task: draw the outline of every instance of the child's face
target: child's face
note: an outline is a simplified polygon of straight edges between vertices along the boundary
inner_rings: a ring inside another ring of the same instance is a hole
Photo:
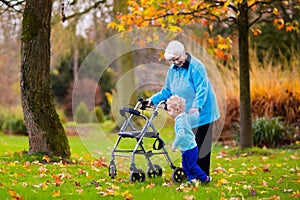
[[[179,111],[173,108],[168,108],[168,113],[171,117],[175,119],[180,113],[178,112]]]

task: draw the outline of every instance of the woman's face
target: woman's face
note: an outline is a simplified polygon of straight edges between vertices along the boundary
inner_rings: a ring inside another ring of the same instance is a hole
[[[180,54],[182,55],[178,54],[174,56],[170,61],[176,65],[180,67],[184,64],[186,57],[186,55],[184,54]]]

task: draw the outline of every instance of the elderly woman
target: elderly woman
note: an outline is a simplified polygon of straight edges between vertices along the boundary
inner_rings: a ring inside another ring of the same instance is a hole
[[[178,41],[174,40],[168,44],[164,55],[166,59],[172,62],[169,68],[165,81],[165,85],[161,90],[161,91],[149,98],[149,103],[158,104],[161,100],[166,100],[173,95],[177,95],[184,98],[186,102],[185,112],[191,114],[197,111],[200,113],[198,123],[193,126],[193,131],[196,137],[196,141],[199,151],[198,160],[197,162],[201,169],[209,176],[210,172],[210,161],[212,141],[212,125],[220,116],[219,110],[216,97],[210,81],[207,75],[206,69],[202,62],[186,51],[184,45]]]

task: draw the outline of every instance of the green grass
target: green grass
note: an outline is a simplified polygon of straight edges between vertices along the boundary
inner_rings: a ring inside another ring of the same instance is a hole
[[[261,149],[255,148],[246,150],[242,150],[215,145],[212,152],[211,173],[213,180],[210,184],[191,188],[179,189],[179,183],[171,183],[171,170],[163,156],[155,156],[151,159],[163,168],[163,176],[155,179],[146,178],[145,183],[130,183],[129,178],[129,159],[117,158],[117,177],[112,181],[108,175],[108,171],[105,164],[109,164],[111,148],[116,139],[116,135],[109,133],[110,129],[103,128],[101,134],[97,133],[97,127],[85,129],[89,125],[83,125],[85,133],[79,137],[69,137],[72,154],[71,160],[77,164],[68,164],[61,162],[38,162],[38,158],[28,156],[23,151],[28,149],[28,138],[21,136],[9,136],[0,134],[0,183],[0,199],[101,199],[157,199],[232,199],[300,199],[300,180],[299,151],[288,149],[281,150]],[[176,166],[180,163],[180,152],[169,153]],[[145,172],[147,167],[141,156],[136,162]],[[160,134],[167,137],[167,149],[172,138],[171,134],[163,133]],[[123,148],[130,147],[132,140],[125,143]],[[147,148],[151,146],[152,141],[144,143]],[[44,161],[48,158],[44,157]]]

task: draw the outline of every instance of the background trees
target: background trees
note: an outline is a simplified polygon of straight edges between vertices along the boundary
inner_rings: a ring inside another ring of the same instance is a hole
[[[187,1],[142,1],[128,0],[129,13],[119,15],[117,23],[113,22],[110,26],[120,31],[135,28],[140,28],[150,26],[157,26],[169,29],[175,31],[181,31],[184,26],[191,24],[201,24],[208,27],[211,33],[214,28],[214,24],[218,24],[218,22],[223,22],[231,28],[237,31],[238,41],[238,46],[240,81],[240,137],[241,147],[252,147],[253,141],[251,131],[251,123],[250,88],[249,69],[250,71],[249,50],[249,36],[250,30],[257,35],[263,32],[258,28],[250,28],[262,21],[266,22],[269,20],[274,23],[277,28],[281,29],[285,27],[286,31],[298,31],[299,25],[298,21],[293,18],[299,14],[299,2],[295,1],[276,1],[272,0],[264,1],[258,1],[254,0],[248,1],[244,0],[224,1],[202,1],[200,2],[191,0]],[[220,44],[214,51],[219,57],[224,56],[224,50],[230,49],[229,45]],[[286,13],[290,13],[289,17]]]
[[[175,32],[182,31],[205,46],[212,55],[214,59],[227,66],[230,71],[227,75],[241,72],[241,75],[246,75],[240,85],[245,84],[245,91],[233,90],[235,94],[240,94],[240,99],[235,103],[234,113],[238,113],[235,108],[239,108],[239,103],[246,108],[242,114],[245,118],[235,119],[243,124],[241,134],[248,133],[250,127],[244,124],[250,124],[251,111],[258,112],[253,116],[262,116],[267,114],[272,116],[282,112],[288,112],[292,114],[284,113],[280,116],[288,116],[289,122],[297,121],[299,114],[296,109],[290,109],[285,106],[279,109],[271,103],[276,101],[266,93],[261,94],[261,103],[255,99],[255,103],[251,102],[252,108],[249,112],[249,96],[257,95],[257,90],[248,94],[249,90],[249,76],[248,72],[253,70],[252,66],[247,67],[248,63],[253,64],[257,56],[260,65],[265,68],[271,63],[285,62],[274,71],[300,65],[293,62],[299,58],[299,1],[295,0],[285,1],[205,1],[201,2],[195,1],[114,1],[114,5],[101,1],[93,0],[85,1],[81,0],[73,1],[53,1],[53,6],[51,22],[51,56],[50,69],[46,71],[51,73],[50,90],[53,94],[56,107],[69,108],[68,113],[71,118],[72,86],[77,70],[88,53],[98,44],[113,34],[113,30],[106,28],[107,23],[114,18],[119,19],[118,23],[113,22],[109,25],[120,31],[148,26],[159,26]],[[23,10],[25,6],[25,0],[13,1],[0,0],[0,12],[1,16],[0,23],[0,71],[3,75],[0,79],[0,90],[6,94],[0,97],[1,106],[12,106],[20,104],[19,70],[20,52],[20,34]],[[134,65],[147,63],[150,59],[148,55],[149,51],[143,51],[125,55],[109,67],[99,82],[99,104],[107,115],[110,111],[105,92],[112,93],[117,76],[131,69]],[[294,79],[290,82],[294,87],[288,87],[287,92],[276,89],[279,102],[290,102],[289,105],[298,105],[292,98],[297,98],[297,81],[294,85]],[[245,134],[246,138],[242,140],[242,146],[251,146],[251,135]],[[238,47],[236,44],[239,34],[246,37],[240,38],[240,47],[244,46],[243,51],[237,56]],[[268,101],[273,105],[266,110],[263,105]],[[235,68],[235,60],[240,60],[240,69]],[[62,10],[67,21],[62,22]],[[160,58],[156,57],[150,62],[155,62]],[[132,87],[134,81],[130,78]],[[284,92],[284,97],[278,96]],[[119,87],[118,91],[125,91]],[[265,81],[266,77],[259,78]],[[250,49],[249,53],[244,49]],[[276,110],[270,111],[271,107]],[[250,56],[251,62],[247,60]],[[132,77],[137,75],[132,73]],[[48,116],[48,112],[43,114]],[[279,72],[276,77],[280,76]]]
[[[21,1],[9,1],[1,0],[1,7],[5,11],[23,12],[24,9],[22,24],[21,47],[21,76],[20,81],[22,106],[28,134],[29,136],[29,154],[39,153],[41,152],[50,155],[65,157],[70,157],[70,150],[65,131],[55,110],[55,106],[53,101],[52,94],[50,76],[50,38],[51,28],[52,0],[42,2],[37,0]],[[86,13],[93,9],[98,7],[104,1],[92,2],[93,6],[90,6],[80,13],[72,14],[75,16]],[[62,13],[64,21],[65,19],[65,13]],[[77,49],[75,45],[74,49],[75,53]],[[74,64],[78,59],[76,56]],[[77,70],[75,66],[74,73]]]

